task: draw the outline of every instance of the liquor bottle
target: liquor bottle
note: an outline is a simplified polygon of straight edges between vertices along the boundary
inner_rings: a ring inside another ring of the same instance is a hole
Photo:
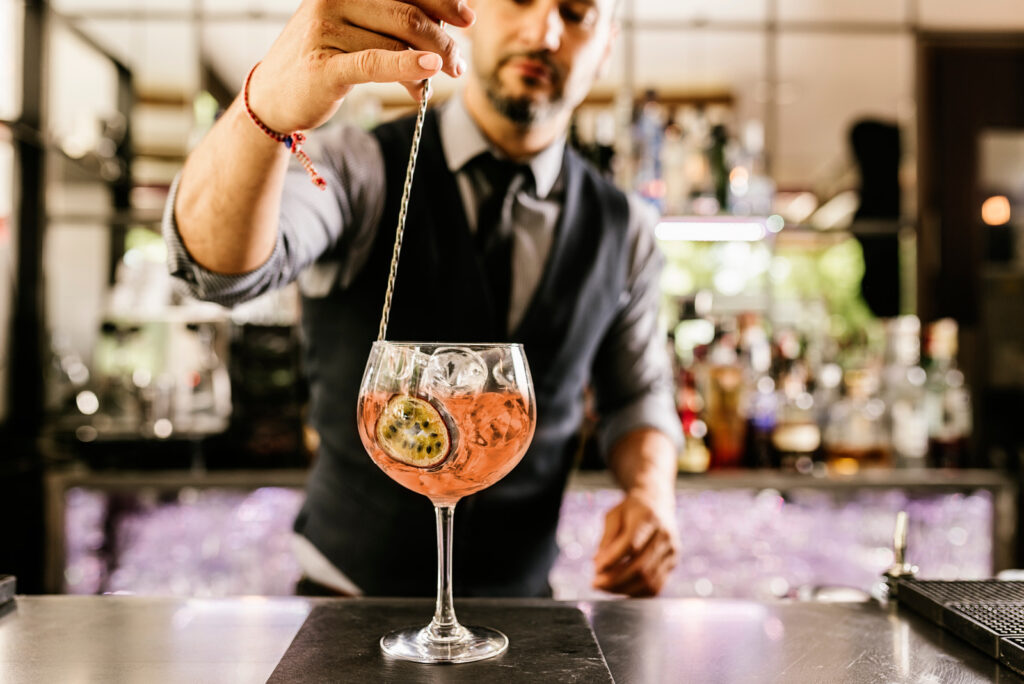
[[[901,467],[920,467],[925,465],[929,446],[929,424],[925,388],[927,374],[920,364],[920,320],[915,316],[901,316],[886,322],[886,363],[883,373],[883,398],[888,409],[888,419],[894,457]]]
[[[665,124],[655,91],[648,90],[637,106],[632,127],[635,164],[635,188],[640,196],[657,208],[662,214],[665,209],[665,186],[662,171],[662,152]]]
[[[926,405],[929,442],[928,463],[934,467],[963,467],[969,464],[969,447],[968,443],[972,428],[971,399],[963,374],[956,366],[958,324],[952,319],[942,319],[929,325],[927,349],[929,359],[926,386]]]
[[[866,369],[849,369],[844,376],[846,395],[832,406],[829,413],[829,420],[823,436],[828,467],[841,474],[852,474],[863,468],[886,466],[890,465],[890,440],[886,423],[885,404],[877,395],[879,380],[877,371]]]
[[[774,463],[783,470],[794,470],[806,474],[812,472],[815,461],[820,451],[822,434],[815,416],[815,401],[813,395],[808,391],[807,370],[801,361],[794,361],[780,377],[777,421],[771,437],[774,456]]]
[[[764,324],[759,314],[748,312],[739,316],[740,335],[739,342],[739,357],[744,376],[747,425],[742,465],[751,468],[763,468],[778,467],[771,444],[771,437],[777,423],[778,411],[778,399],[773,378],[770,374],[772,363],[771,344]]]
[[[726,159],[726,147],[728,140],[728,134],[724,125],[719,124],[714,126],[711,131],[711,143],[708,149],[708,161],[714,195],[722,212],[727,208],[729,181],[729,171]]]
[[[740,466],[744,448],[746,427],[745,404],[746,387],[743,368],[737,353],[738,339],[733,328],[734,321],[729,321],[708,351],[705,392],[706,424],[708,431],[708,442],[711,449],[711,468],[731,468]]]
[[[700,418],[702,407],[702,400],[695,385],[694,373],[681,364],[676,363],[676,406],[684,436],[684,445],[677,457],[677,464],[680,472],[694,474],[706,472],[710,465],[710,453],[704,440],[707,434],[707,426]],[[672,349],[673,359],[679,360]]]

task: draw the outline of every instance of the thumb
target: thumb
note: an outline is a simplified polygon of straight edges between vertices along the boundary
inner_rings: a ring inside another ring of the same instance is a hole
[[[411,50],[395,51],[380,49],[369,49],[352,53],[335,55],[331,60],[339,86],[362,83],[377,82],[419,81],[433,76],[441,70],[442,58],[435,53]]]

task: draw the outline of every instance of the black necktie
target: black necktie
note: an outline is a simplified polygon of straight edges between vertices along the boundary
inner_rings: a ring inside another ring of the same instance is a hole
[[[504,225],[505,209],[510,199],[509,194],[510,188],[517,177],[529,173],[529,167],[506,160],[499,160],[489,153],[484,153],[477,158],[476,163],[492,189],[481,203],[477,216],[476,243],[485,268],[485,273],[494,303],[494,310],[501,332],[507,332],[512,280],[512,257],[513,233],[511,225]]]

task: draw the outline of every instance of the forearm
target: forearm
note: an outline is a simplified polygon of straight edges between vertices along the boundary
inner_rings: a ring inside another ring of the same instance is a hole
[[[675,446],[670,438],[657,429],[645,427],[628,432],[614,444],[608,457],[609,467],[620,486],[629,494],[635,494],[659,507],[674,507],[675,480],[677,472],[677,458]]]
[[[288,150],[261,131],[248,118],[240,98],[233,103],[189,156],[182,172],[174,209],[179,233],[188,252],[198,264],[211,271],[224,274],[237,274],[255,270],[269,258],[276,242],[281,196],[288,159]]]

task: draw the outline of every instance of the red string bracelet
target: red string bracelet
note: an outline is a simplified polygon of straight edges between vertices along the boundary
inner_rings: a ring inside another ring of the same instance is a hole
[[[251,77],[261,62],[257,62],[251,69],[246,78],[243,89],[243,97],[246,111],[251,121],[267,135],[276,141],[284,144],[300,162],[309,175],[314,185],[322,190],[326,189],[326,182],[316,171],[308,154],[300,148],[306,140],[305,136],[300,130],[287,135],[279,133],[271,129],[260,120],[253,111],[249,102],[249,86]]]

